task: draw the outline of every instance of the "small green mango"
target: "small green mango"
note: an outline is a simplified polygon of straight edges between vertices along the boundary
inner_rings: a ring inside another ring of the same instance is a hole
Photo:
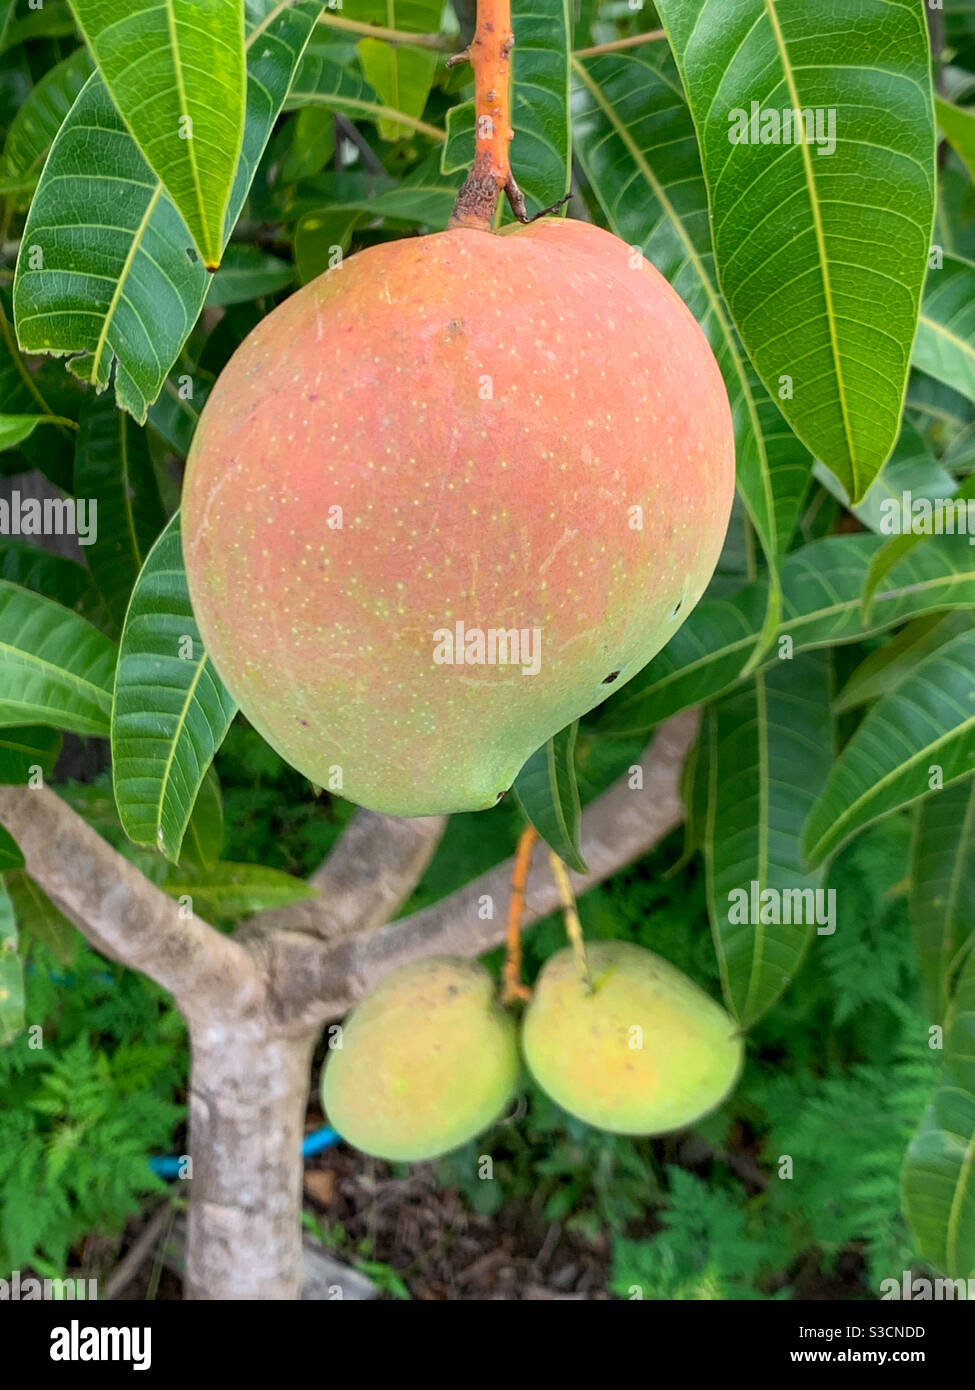
[[[520,1067],[516,1025],[494,999],[495,985],[489,973],[477,961],[448,957],[432,957],[413,963],[385,978],[356,1008],[342,1027],[341,1046],[330,1053],[323,1077],[323,1105],[330,1122],[349,1143],[368,1155],[395,1161],[417,1161],[435,1158],[467,1142],[495,1120],[517,1089]]]
[[[523,1022],[523,1050],[529,1069],[543,1090],[569,1113],[603,1130],[630,1135],[660,1134],[687,1126],[720,1104],[734,1086],[741,1069],[744,1045],[729,1014],[678,969],[645,949],[629,942],[609,941],[588,945],[587,952],[593,989],[588,993],[570,949],[559,951],[545,964]]]

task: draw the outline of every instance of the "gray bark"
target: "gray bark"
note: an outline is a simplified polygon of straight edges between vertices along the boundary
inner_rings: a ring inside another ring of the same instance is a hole
[[[248,1025],[228,1017],[196,1023],[191,1029],[190,1150],[193,1160],[184,1292],[191,1299],[291,1300],[300,1299],[302,1164],[301,1151],[314,1032],[289,1037],[273,1036],[262,1019]]]

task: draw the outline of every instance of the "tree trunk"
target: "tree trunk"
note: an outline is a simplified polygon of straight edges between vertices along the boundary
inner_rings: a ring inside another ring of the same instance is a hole
[[[191,1022],[190,1152],[193,1160],[185,1274],[185,1297],[206,1300],[294,1300],[300,1297],[301,1258],[302,1138],[309,1087],[309,1071],[316,1030],[289,1037],[272,1034],[264,1021],[233,1018]]]

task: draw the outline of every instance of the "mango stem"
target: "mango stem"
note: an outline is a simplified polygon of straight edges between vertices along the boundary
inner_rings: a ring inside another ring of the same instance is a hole
[[[504,1004],[530,999],[531,991],[521,982],[522,960],[521,927],[524,907],[525,889],[534,846],[538,836],[533,826],[529,824],[521,834],[517,847],[512,875],[507,924],[506,951],[502,1000]]]
[[[473,166],[457,197],[448,226],[491,231],[499,197],[504,191],[515,217],[522,222],[529,222],[524,198],[510,170],[509,145],[513,135],[510,122],[509,59],[514,44],[510,0],[477,0],[477,23],[475,35],[468,49],[448,60],[449,66],[466,59],[472,64],[475,82],[475,156]]]
[[[567,869],[563,861],[554,850],[550,850],[549,858],[552,871],[557,887],[563,911],[566,931],[573,952],[578,973],[587,993],[592,993],[592,981],[586,952],[581,924],[578,914],[575,897]]]

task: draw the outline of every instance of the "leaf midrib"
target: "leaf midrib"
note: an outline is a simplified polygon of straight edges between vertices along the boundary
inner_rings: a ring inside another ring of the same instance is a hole
[[[169,750],[159,783],[160,789],[155,809],[154,822],[158,833],[162,828],[163,809],[175,759],[176,750],[187,722],[188,713],[193,701],[203,670],[207,663],[207,658],[204,650],[188,689],[170,743]]]
[[[215,269],[220,257],[211,243],[206,217],[206,205],[196,156],[194,127],[184,141],[192,178],[199,226],[205,243],[201,248],[208,269]],[[193,116],[189,109],[182,65],[182,50],[177,31],[173,0],[163,0],[170,41],[177,97],[182,113],[192,122]]]
[[[829,333],[830,350],[833,361],[839,401],[850,462],[853,485],[851,496],[859,496],[861,471],[857,458],[846,397],[844,376],[841,365],[830,272],[818,195],[808,144],[803,140],[800,144],[804,173],[820,264]],[[800,110],[801,106],[794,73],[779,22],[775,0],[763,0],[780,56],[793,110]]]

